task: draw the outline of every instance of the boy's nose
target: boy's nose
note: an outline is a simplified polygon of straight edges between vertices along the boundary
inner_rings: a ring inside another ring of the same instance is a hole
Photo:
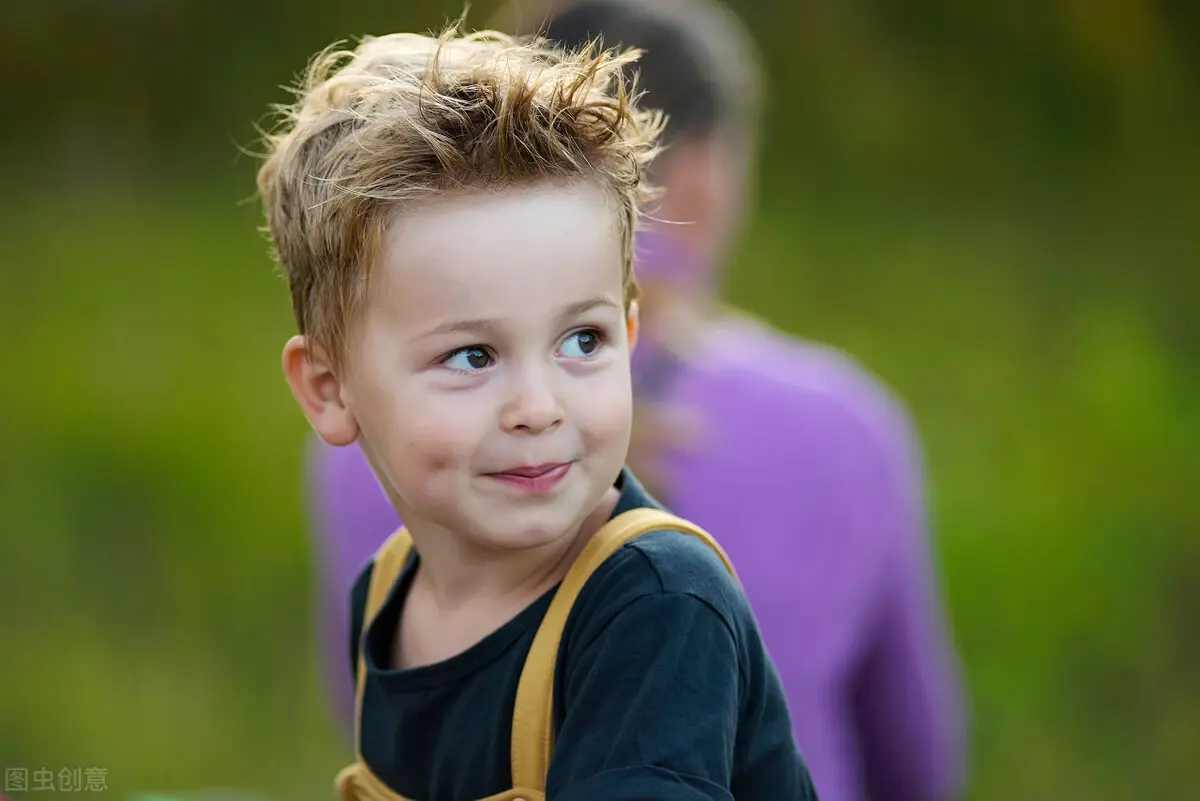
[[[563,421],[564,413],[563,407],[547,376],[535,373],[521,376],[509,401],[501,412],[500,420],[502,428],[509,432],[538,434],[554,428]]]

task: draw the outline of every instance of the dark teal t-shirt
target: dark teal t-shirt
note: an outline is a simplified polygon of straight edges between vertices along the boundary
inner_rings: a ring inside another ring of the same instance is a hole
[[[547,781],[548,801],[815,801],[816,795],[794,741],[784,694],[743,593],[720,559],[708,546],[686,533],[661,531],[645,535],[620,548],[586,582],[567,620],[556,664],[553,706],[555,745]],[[368,631],[365,643],[366,669],[361,738],[362,757],[376,775],[402,796],[428,801],[475,801],[511,788],[510,753],[511,718],[519,677],[535,634],[557,588],[552,589],[490,635],[462,653],[440,663],[404,670],[387,670],[401,607],[418,563],[415,551]],[[627,470],[616,483],[621,495],[613,516],[635,508],[658,506]],[[357,670],[358,643],[371,569],[368,564],[352,588],[352,664]]]

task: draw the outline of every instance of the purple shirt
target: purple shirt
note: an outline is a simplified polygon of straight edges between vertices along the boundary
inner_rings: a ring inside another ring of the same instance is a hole
[[[691,405],[705,421],[703,442],[691,452],[667,454],[663,463],[668,483],[664,499],[672,511],[705,527],[722,543],[736,567],[786,691],[797,740],[822,801],[938,801],[959,790],[964,758],[963,712],[957,667],[942,615],[927,539],[919,459],[907,418],[899,404],[874,379],[837,351],[794,341],[750,320],[730,319],[714,326],[695,363],[675,363],[669,380],[657,383],[662,400]],[[342,714],[351,716],[353,695],[349,664],[349,589],[357,573],[400,522],[357,446],[336,449],[318,445],[312,461],[324,633],[323,645]]]

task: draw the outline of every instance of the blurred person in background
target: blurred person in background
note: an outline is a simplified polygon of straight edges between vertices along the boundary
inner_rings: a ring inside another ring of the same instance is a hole
[[[656,162],[652,179],[666,190],[652,216],[659,222],[639,236],[637,268],[642,288],[642,334],[634,359],[635,425],[629,460],[632,470],[668,508],[715,533],[735,564],[787,692],[797,738],[823,801],[936,801],[953,797],[961,786],[965,761],[965,713],[958,666],[944,617],[928,538],[919,447],[902,404],[872,375],[835,349],[796,340],[722,306],[719,296],[721,270],[746,208],[755,155],[762,80],[756,50],[738,19],[714,0],[579,0],[541,5],[515,4],[497,27],[540,32],[571,47],[600,36],[606,45],[645,49],[638,71],[647,104],[667,113],[666,150]],[[357,446],[334,448],[314,442],[308,479],[320,581],[321,645],[342,719],[352,719],[349,592],[353,579],[386,537],[401,524]]]

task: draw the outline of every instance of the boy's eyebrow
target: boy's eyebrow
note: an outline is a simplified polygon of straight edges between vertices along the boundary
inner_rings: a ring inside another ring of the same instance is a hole
[[[484,319],[474,319],[445,322],[429,330],[424,336],[433,336],[450,333],[487,333],[495,331],[497,325],[495,321]],[[622,308],[621,304],[606,295],[602,295],[566,305],[560,315],[564,319],[578,316],[599,307],[610,307],[618,309]]]
[[[575,317],[583,314],[595,308],[602,307],[610,307],[621,309],[621,305],[610,297],[606,295],[602,295],[570,304],[565,307],[562,313],[563,318]]]
[[[452,321],[440,324],[426,332],[425,336],[435,336],[450,333],[486,333],[495,329],[495,323],[488,320],[480,319],[476,320],[470,320]]]

